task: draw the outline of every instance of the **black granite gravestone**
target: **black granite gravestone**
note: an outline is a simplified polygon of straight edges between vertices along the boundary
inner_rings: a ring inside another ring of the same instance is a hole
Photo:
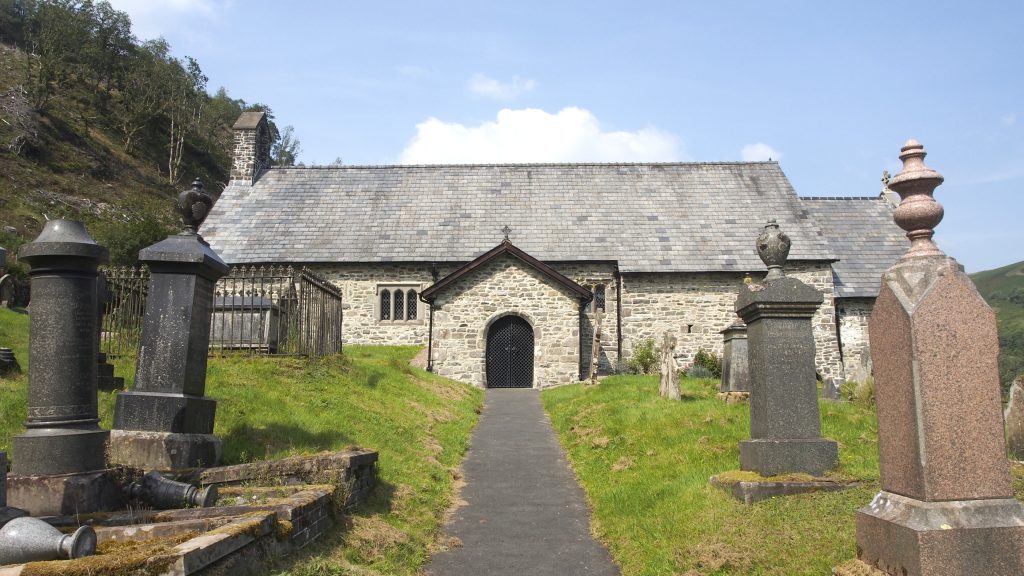
[[[815,348],[811,318],[824,299],[822,294],[814,288],[794,278],[786,277],[781,268],[788,255],[790,241],[772,220],[758,239],[758,252],[770,270],[763,283],[746,285],[741,290],[734,307],[748,327],[748,356],[751,379],[750,414],[751,439],[740,441],[740,468],[767,476],[790,472],[801,472],[820,475],[838,464],[837,442],[821,438],[820,419],[815,371]]]
[[[46,475],[75,473],[103,469],[106,465],[105,457],[108,432],[100,428],[97,407],[97,359],[98,348],[96,278],[98,264],[107,259],[107,250],[94,242],[80,221],[52,220],[47,222],[37,240],[20,247],[20,259],[31,266],[29,274],[32,290],[29,344],[31,367],[29,377],[27,431],[12,440],[13,472],[18,475]]]
[[[140,258],[151,270],[134,390],[117,395],[110,459],[117,463],[148,468],[169,469],[214,465],[219,457],[220,441],[212,435],[217,402],[204,396],[214,284],[229,268],[196,231],[209,208],[209,198],[202,199],[202,184],[196,181],[192,190],[181,193],[179,204],[186,230],[140,251]]]

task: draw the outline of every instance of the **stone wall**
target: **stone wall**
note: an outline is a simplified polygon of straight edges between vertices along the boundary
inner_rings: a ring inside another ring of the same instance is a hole
[[[411,263],[401,264],[381,263],[377,264],[346,264],[310,266],[314,271],[341,288],[343,295],[344,316],[343,325],[343,339],[346,344],[375,345],[427,345],[429,308],[426,303],[418,302],[417,319],[408,321],[379,320],[379,293],[382,288],[412,287],[419,292],[433,284],[432,267],[431,263]],[[447,265],[438,268],[439,278],[449,274],[457,266]]]
[[[452,286],[438,294],[435,301],[434,324],[433,367],[438,374],[479,386],[486,386],[486,342],[488,329],[495,320],[513,314],[525,319],[534,330],[534,387],[550,386],[578,380],[579,374],[579,305],[576,297],[534,269],[509,256],[502,256],[469,273]]]
[[[628,359],[634,346],[647,337],[659,342],[665,330],[675,334],[678,340],[676,355],[682,365],[688,365],[700,348],[722,355],[723,347],[722,330],[736,319],[734,305],[743,276],[735,273],[646,273],[623,275],[622,302],[623,356]],[[826,263],[789,263],[786,273],[824,292],[825,301],[813,317],[817,370],[824,378],[843,378],[843,372],[834,323],[835,313],[831,267]]]
[[[613,263],[553,263],[554,268],[576,282],[591,289],[598,284],[605,285],[606,311],[602,320],[603,335],[599,369],[606,374],[617,366],[617,296],[622,298],[623,357],[627,359],[634,344],[649,336],[659,342],[663,331],[670,331],[678,337],[676,355],[681,365],[689,364],[699,348],[722,354],[722,330],[736,318],[733,307],[743,275],[734,273],[665,273],[623,274],[620,296]],[[431,263],[321,264],[313,268],[342,289],[345,306],[343,336],[345,343],[358,344],[427,345],[429,306],[420,302],[416,321],[379,321],[379,291],[382,286],[414,287],[419,292],[434,283]],[[795,262],[787,265],[787,273],[821,290],[826,299],[813,318],[818,373],[827,378],[844,378],[835,325],[836,314],[831,270],[828,264]],[[442,367],[435,350],[435,368],[439,373],[468,374],[466,381],[481,384],[483,376],[483,353],[488,317],[461,328],[482,333],[479,348],[464,350],[479,357],[456,359],[462,366],[456,369]],[[859,362],[857,350],[867,351],[867,331],[851,330],[842,337],[844,352],[854,363]],[[594,313],[586,312],[583,324],[583,361],[589,362]],[[578,320],[575,315],[572,322],[573,356],[573,378],[578,377]],[[854,322],[858,315],[869,316],[871,300],[865,298],[844,322]],[[437,278],[442,278],[458,268],[459,264],[441,264],[436,269]],[[509,294],[527,295],[520,278],[516,278]],[[439,337],[438,319],[435,315],[435,345]],[[503,279],[488,285],[497,290]],[[547,289],[551,283],[542,278],[541,283]],[[465,366],[466,361],[475,366],[471,369]]]
[[[871,376],[872,367],[869,348],[868,331],[868,322],[873,308],[874,298],[840,298],[836,304],[839,320],[839,338],[842,345],[843,359],[846,379],[858,382],[862,382]]]
[[[617,284],[615,276],[615,265],[611,263],[568,263],[552,265],[557,271],[593,292],[596,286],[601,285],[605,287],[605,309],[601,316],[601,327],[602,335],[599,358],[599,372],[606,375],[615,369],[618,360],[617,293]],[[582,326],[583,334],[583,344],[582,355],[584,376],[588,375],[591,356],[596,315],[593,304],[589,304],[584,315]]]

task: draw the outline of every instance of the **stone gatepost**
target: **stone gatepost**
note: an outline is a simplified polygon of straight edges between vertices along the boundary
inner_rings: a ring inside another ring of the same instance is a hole
[[[182,215],[186,230],[140,251],[140,260],[148,265],[151,271],[134,389],[117,395],[110,454],[111,462],[142,468],[166,470],[216,465],[220,454],[220,440],[213,435],[216,401],[204,397],[214,284],[229,268],[196,231],[213,203],[196,180],[192,188],[179,195],[178,207]]]
[[[720,393],[750,392],[750,375],[748,365],[748,347],[747,326],[738,318],[735,322],[720,332],[723,336],[722,382],[720,388]]]
[[[107,250],[94,241],[80,222],[65,220],[49,220],[36,240],[20,249],[20,258],[31,266],[29,274],[32,289],[29,346],[30,362],[27,431],[12,440],[13,474],[23,476],[73,474],[106,469],[106,447],[109,433],[98,426],[96,358],[99,350],[97,322],[97,265],[107,259]]]
[[[815,346],[811,318],[824,299],[820,291],[796,279],[785,276],[782,267],[788,257],[790,241],[773,219],[757,239],[758,253],[769,269],[763,283],[742,286],[734,308],[748,327],[748,352],[751,387],[750,402],[750,439],[739,442],[741,469],[768,476],[789,472],[802,472],[817,476],[838,465],[837,442],[821,438],[819,409],[815,370]]]
[[[966,575],[1007,576],[1024,574],[1024,507],[1014,497],[1004,442],[997,363],[999,349],[994,315],[958,262],[944,254],[931,239],[944,211],[931,195],[944,178],[924,164],[925,149],[912,139],[900,151],[904,169],[890,180],[890,187],[902,197],[893,217],[912,242],[909,251],[883,275],[881,289],[869,322],[871,356],[873,360],[877,402],[881,492],[856,515],[858,556],[860,560],[893,575]]]

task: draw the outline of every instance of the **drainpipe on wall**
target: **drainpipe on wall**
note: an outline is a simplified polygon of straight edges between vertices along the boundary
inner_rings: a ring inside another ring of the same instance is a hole
[[[433,301],[424,300],[421,295],[417,297],[429,306],[428,321],[428,356],[427,371],[433,373],[432,347],[432,338],[433,326],[434,308]],[[435,284],[438,280],[440,273],[436,262],[432,262],[430,271],[432,279]]]
[[[617,352],[617,364],[622,363],[622,325],[621,306],[622,280],[620,271],[616,262],[613,273],[616,283],[616,320]]]
[[[585,314],[585,302],[581,299],[579,303],[578,310],[579,319],[578,322],[578,381],[584,381],[584,359],[583,355],[584,337],[583,333]]]

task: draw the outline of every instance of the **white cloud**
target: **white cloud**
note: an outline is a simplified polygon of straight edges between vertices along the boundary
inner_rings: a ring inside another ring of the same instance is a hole
[[[676,136],[650,127],[631,132],[623,131],[603,132],[596,117],[588,110],[576,107],[567,107],[554,114],[538,109],[503,109],[498,112],[496,120],[484,122],[476,126],[467,126],[457,123],[447,123],[433,117],[417,125],[417,134],[401,154],[401,162],[407,164],[561,162],[626,162],[679,161],[687,158]]]
[[[522,94],[531,90],[536,86],[536,82],[531,79],[525,79],[518,76],[513,76],[512,81],[508,83],[503,83],[495,79],[490,78],[480,73],[475,73],[467,82],[467,88],[471,93],[481,96],[498,100],[511,100]]]
[[[778,160],[782,158],[782,153],[768,145],[762,142],[745,145],[741,151],[741,156],[743,161],[755,161]]]
[[[187,18],[198,18],[213,19],[222,11],[233,3],[232,0],[110,0],[111,5],[118,10],[128,13],[132,22],[133,33],[142,40],[153,39],[162,36],[168,36],[170,31],[180,32],[179,28],[186,24]]]

